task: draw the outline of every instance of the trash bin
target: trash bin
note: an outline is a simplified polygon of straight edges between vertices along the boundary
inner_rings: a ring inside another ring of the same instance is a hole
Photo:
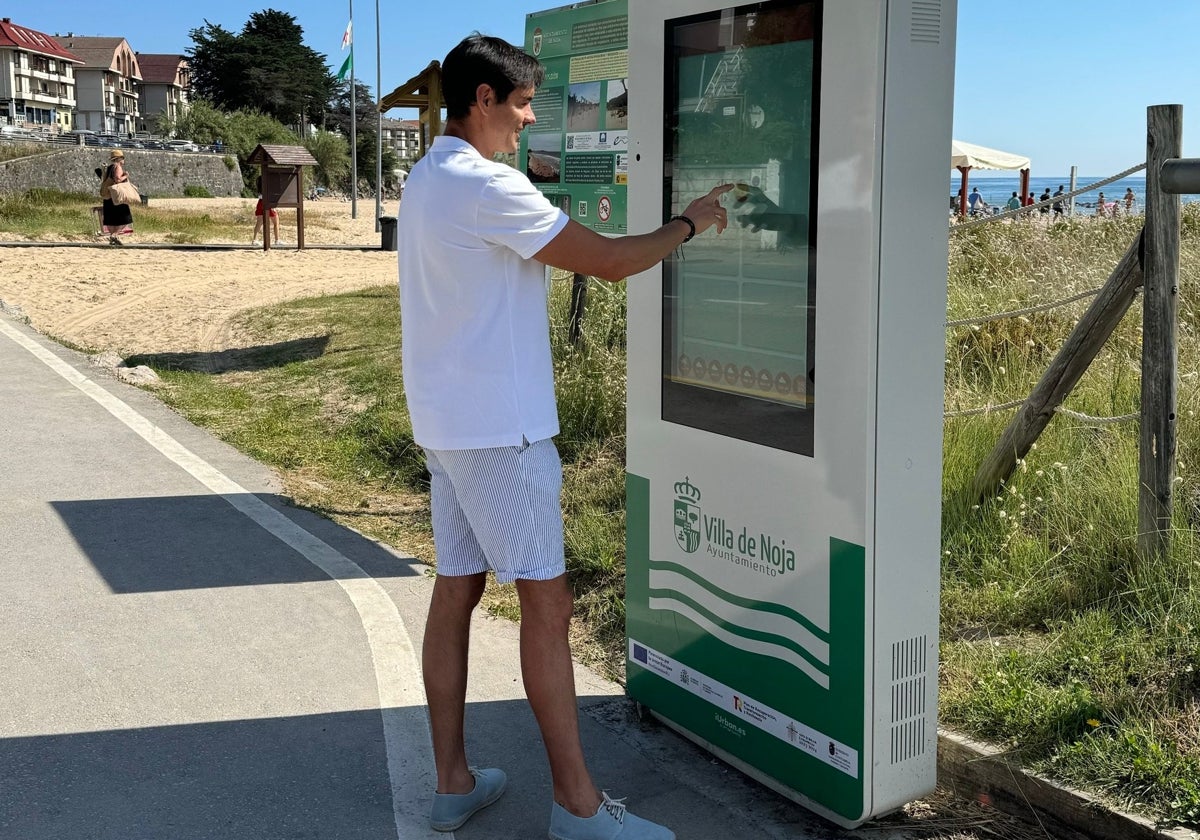
[[[379,218],[381,234],[381,249],[385,251],[397,251],[397,217],[393,216],[382,216]]]
[[[149,202],[149,197],[143,193],[140,197],[140,202],[143,207],[148,206]]]

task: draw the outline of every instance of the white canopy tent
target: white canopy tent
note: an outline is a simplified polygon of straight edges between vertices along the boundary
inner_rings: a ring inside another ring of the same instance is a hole
[[[952,140],[951,167],[957,169],[961,174],[961,187],[959,197],[959,215],[966,215],[968,174],[971,169],[1002,170],[1019,170],[1021,174],[1020,196],[1024,198],[1028,192],[1029,174],[1031,165],[1030,158],[1015,154],[957,140]]]

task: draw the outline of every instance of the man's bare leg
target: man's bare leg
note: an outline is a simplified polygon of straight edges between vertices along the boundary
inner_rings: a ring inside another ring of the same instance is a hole
[[[479,601],[484,589],[486,572],[473,575],[452,577],[438,575],[436,579],[426,625],[423,646],[423,672],[428,705],[437,778],[437,793],[468,794],[476,784],[468,769],[464,739],[464,723],[471,613]]]
[[[555,801],[570,812],[580,817],[590,817],[596,813],[602,799],[590,776],[584,760],[578,725],[578,712],[568,634],[574,599],[564,575],[550,580],[520,580],[516,582],[522,613],[520,631],[521,667],[526,694],[539,725],[549,760]]]

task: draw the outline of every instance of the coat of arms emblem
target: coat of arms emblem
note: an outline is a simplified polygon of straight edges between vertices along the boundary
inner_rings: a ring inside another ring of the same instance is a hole
[[[674,532],[677,543],[686,553],[694,553],[700,545],[701,510],[698,504],[702,493],[685,476],[685,481],[674,484],[676,496],[674,503]]]

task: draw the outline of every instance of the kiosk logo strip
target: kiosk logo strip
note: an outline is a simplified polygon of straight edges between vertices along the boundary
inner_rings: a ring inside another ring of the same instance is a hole
[[[714,717],[718,725],[736,737],[744,737],[744,724],[755,727],[853,778],[858,778],[858,751],[783,713],[725,685],[630,637],[627,654],[631,666],[643,668],[672,683],[713,705],[717,710]]]

